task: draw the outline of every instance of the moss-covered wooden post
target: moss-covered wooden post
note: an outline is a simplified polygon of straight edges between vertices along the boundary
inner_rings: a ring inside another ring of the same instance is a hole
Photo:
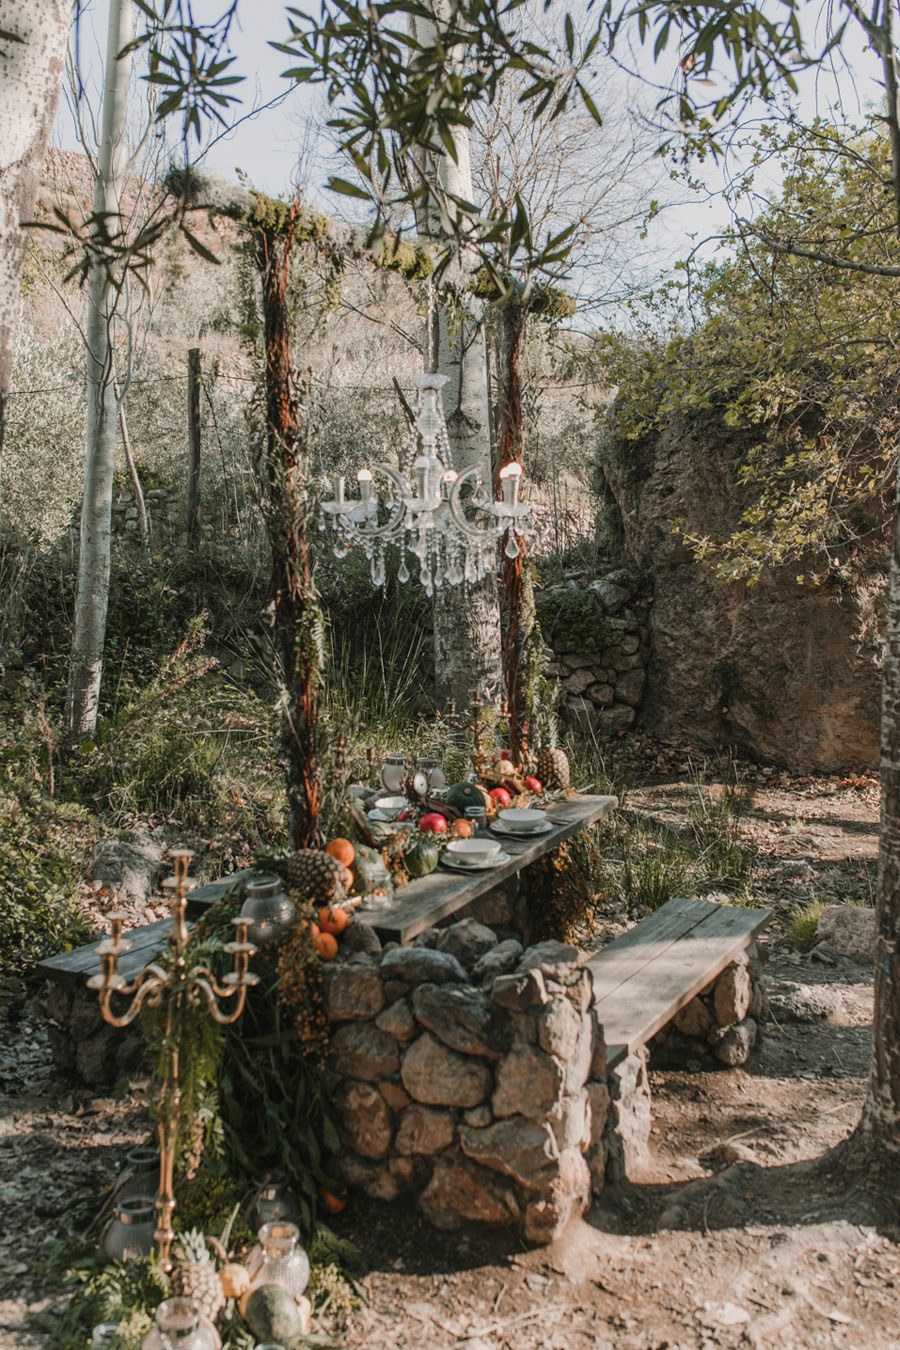
[[[527,764],[534,711],[543,686],[543,641],[537,618],[531,574],[528,564],[526,540],[520,538],[518,556],[510,559],[501,548],[502,670],[507,697],[509,749],[515,763]],[[508,464],[517,462],[524,468],[525,434],[522,394],[522,360],[530,317],[533,313],[550,319],[571,315],[575,305],[565,293],[549,286],[526,287],[516,282],[500,307],[499,373],[500,397],[496,488],[500,490],[499,472]],[[485,271],[480,279],[488,294],[495,281]]]
[[[279,700],[282,742],[288,766],[287,785],[293,847],[312,848],[317,842],[320,799],[316,731],[322,655],[322,617],[314,582],[309,541],[311,507],[308,458],[301,433],[300,411],[294,383],[289,305],[290,264],[300,206],[262,201],[250,224],[254,255],[261,279],[264,329],[266,426],[265,459],[268,528],[272,560],[272,596],[271,619],[282,684]]]

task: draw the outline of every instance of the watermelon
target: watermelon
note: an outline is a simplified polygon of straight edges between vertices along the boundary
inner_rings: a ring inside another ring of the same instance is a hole
[[[277,1343],[289,1350],[293,1350],[300,1345],[304,1334],[304,1320],[297,1303],[287,1289],[279,1285],[262,1285],[252,1292],[247,1303],[244,1317],[248,1326],[259,1342]]]

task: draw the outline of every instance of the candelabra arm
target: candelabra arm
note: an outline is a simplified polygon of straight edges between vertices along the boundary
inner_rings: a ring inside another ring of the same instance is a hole
[[[145,1006],[157,1006],[168,981],[167,973],[157,966],[150,963],[130,983],[116,984],[114,973],[111,979],[104,974],[93,976],[87,982],[88,987],[98,991],[101,1012],[105,1021],[116,1028],[123,1028],[132,1024]],[[111,1006],[113,995],[132,999],[126,1011],[120,1014],[113,1013]]]
[[[208,1006],[209,1013],[218,1024],[224,1026],[233,1024],[239,1019],[244,1009],[248,988],[259,979],[254,976],[246,976],[239,984],[236,977],[232,985],[223,989],[212,977],[204,978],[198,970],[191,973],[191,993],[196,998],[196,991],[202,992]],[[219,999],[226,999],[236,997],[235,1007],[226,1013],[220,1008]]]

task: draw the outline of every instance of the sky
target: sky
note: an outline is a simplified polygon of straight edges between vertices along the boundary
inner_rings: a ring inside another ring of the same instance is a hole
[[[252,185],[272,195],[288,193],[298,177],[298,147],[305,146],[305,164],[299,174],[305,191],[326,208],[339,213],[346,203],[323,192],[324,181],[336,165],[327,163],[327,141],[320,132],[328,114],[321,91],[308,88],[293,88],[281,77],[289,59],[272,48],[269,41],[286,36],[285,6],[278,0],[242,0],[232,41],[239,69],[247,78],[239,89],[243,100],[237,114],[243,118],[231,133],[216,138],[202,162],[210,172],[228,178],[241,171]],[[703,256],[710,256],[716,239],[727,226],[730,217],[718,189],[746,161],[740,150],[732,150],[722,165],[695,166],[695,172],[705,183],[705,189],[692,195],[680,187],[671,193],[674,203],[653,222],[646,250],[648,277],[699,247]],[[849,121],[860,121],[865,109],[878,103],[879,90],[870,77],[874,61],[853,32],[843,45],[844,57],[801,75],[798,107],[806,119],[839,103]],[[108,0],[87,0],[80,35],[80,68],[90,96],[98,106]],[[668,71],[655,68],[647,49],[638,49],[633,56],[634,77],[622,80],[626,99],[638,98],[648,107],[653,101],[645,82],[664,80]],[[55,141],[65,149],[78,149],[71,110],[62,104]],[[200,21],[221,12],[221,0],[194,0],[195,13]],[[824,31],[809,23],[806,36],[811,46],[821,43]],[[251,111],[280,91],[284,96],[275,106]],[[752,113],[758,121],[766,112],[759,106]],[[767,186],[777,191],[777,180],[771,179]]]

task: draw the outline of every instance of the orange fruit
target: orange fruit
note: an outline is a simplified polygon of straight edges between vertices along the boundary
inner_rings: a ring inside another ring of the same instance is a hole
[[[336,936],[344,932],[350,922],[350,916],[347,910],[341,906],[321,908],[318,913],[318,923],[322,932]]]
[[[332,1214],[336,1215],[343,1211],[347,1203],[347,1192],[344,1190],[336,1194],[323,1185],[319,1190],[319,1195],[327,1210]]]
[[[458,819],[453,821],[450,827],[450,831],[451,835],[457,838],[471,838],[473,835],[473,828],[470,822],[464,819]]]
[[[356,851],[352,841],[339,836],[325,845],[325,852],[335,858],[347,868],[351,866],[355,858]]]
[[[313,937],[312,942],[313,948],[320,959],[327,962],[334,960],[338,952],[338,943],[336,938],[333,934],[325,932],[317,932]]]

